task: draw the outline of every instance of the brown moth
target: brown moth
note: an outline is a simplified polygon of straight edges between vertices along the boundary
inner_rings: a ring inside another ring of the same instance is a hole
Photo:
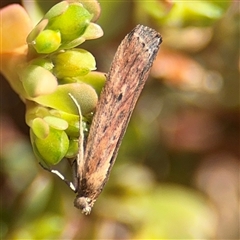
[[[79,152],[77,159],[73,164],[74,178],[73,183],[65,179],[63,175],[56,170],[45,169],[55,174],[63,180],[77,195],[74,201],[74,206],[82,210],[82,213],[89,215],[95,202],[109,178],[110,172],[116,159],[119,148],[127,127],[134,108],[136,103],[148,77],[151,67],[159,49],[162,39],[159,33],[148,27],[138,25],[126,36],[119,46],[111,65],[110,70],[108,74],[106,83],[101,93],[91,125],[88,137],[85,145],[83,130],[81,126],[82,115],[80,107],[72,95],[69,94],[72,99],[75,103],[79,111],[80,123]]]
[[[134,108],[137,101],[147,79],[151,67],[159,49],[162,39],[159,33],[148,27],[138,25],[126,36],[119,46],[112,63],[108,74],[106,83],[102,91],[90,129],[86,144],[86,147],[83,155],[83,147],[79,147],[81,152],[77,160],[76,179],[75,190],[77,194],[74,204],[77,208],[81,209],[84,214],[89,214],[94,203],[101,192],[109,177],[110,172],[115,160],[124,135]]]

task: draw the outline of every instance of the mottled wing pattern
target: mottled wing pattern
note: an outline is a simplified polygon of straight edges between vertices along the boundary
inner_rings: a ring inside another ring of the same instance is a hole
[[[85,150],[83,164],[78,168],[79,176],[79,183],[77,191],[78,193],[77,198],[86,198],[91,209],[94,202],[102,190],[109,176],[112,167],[114,163],[123,137],[125,132],[133,110],[146,81],[151,67],[159,48],[161,41],[161,36],[154,30],[150,28],[139,25],[129,33],[124,39],[120,45],[116,53],[109,72],[105,86],[101,94],[91,126]],[[79,208],[85,208],[81,206],[76,206]],[[79,204],[75,202],[75,206]]]

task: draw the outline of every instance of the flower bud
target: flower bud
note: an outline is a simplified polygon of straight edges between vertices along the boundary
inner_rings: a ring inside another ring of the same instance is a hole
[[[42,54],[46,54],[51,53],[57,50],[61,44],[61,36],[60,32],[55,30],[55,31],[46,29],[40,32],[39,34],[36,38],[34,42],[33,46],[38,53]]]
[[[88,74],[91,70],[95,70],[96,68],[96,64],[95,59],[92,54],[87,51],[83,49],[72,49],[74,50],[70,50],[54,55],[53,60],[54,65],[53,72],[57,78],[62,79],[60,78],[71,77],[82,76]]]
[[[62,42],[67,42],[77,38],[82,35],[85,31],[93,16],[93,15],[88,12],[81,4],[75,3],[71,3],[73,4],[69,4],[69,6],[65,12],[55,17],[50,18],[48,24],[46,28],[48,29],[55,30],[59,30],[61,34]]]

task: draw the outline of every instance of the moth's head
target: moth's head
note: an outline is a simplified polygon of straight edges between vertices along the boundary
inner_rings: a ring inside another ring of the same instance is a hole
[[[93,206],[93,203],[91,199],[86,197],[81,197],[77,196],[74,201],[74,206],[82,211],[83,214],[88,215],[90,214],[92,206]]]

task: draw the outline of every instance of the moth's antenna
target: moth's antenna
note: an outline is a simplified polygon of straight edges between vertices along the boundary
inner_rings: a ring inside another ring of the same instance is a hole
[[[83,163],[84,151],[84,137],[82,121],[82,115],[80,106],[75,97],[70,93],[68,93],[71,98],[76,106],[79,114],[79,150],[77,162],[78,166],[82,163]]]
[[[54,174],[59,177],[59,178],[65,182],[72,191],[76,192],[76,188],[73,183],[66,179],[63,175],[64,174],[62,174],[57,170],[51,169],[47,167],[46,167],[41,163],[39,161],[40,166],[45,170]]]
[[[62,180],[75,192],[77,191],[78,179],[78,168],[79,164],[83,164],[84,149],[83,146],[84,137],[82,123],[82,116],[80,107],[77,101],[70,92],[69,95],[71,99],[72,99],[77,108],[79,115],[79,151],[77,160],[77,164],[75,160],[72,165],[73,171],[73,182],[71,182],[64,177],[58,170],[51,169],[47,167],[40,163],[39,163],[43,169],[44,169],[54,174],[60,178]]]

